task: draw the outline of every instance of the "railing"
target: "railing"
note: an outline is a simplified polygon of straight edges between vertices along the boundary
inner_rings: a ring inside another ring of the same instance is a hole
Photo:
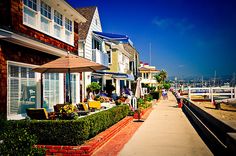
[[[191,96],[196,95],[205,96],[209,96],[209,97],[213,103],[214,97],[215,96],[230,96],[230,98],[236,98],[236,87],[223,87],[225,88],[218,87],[214,87],[206,88],[208,87],[200,88],[190,88],[189,86],[188,91],[188,97],[191,101]]]
[[[97,63],[101,64],[105,66],[108,66],[108,55],[105,53],[97,49],[92,49],[92,61],[93,61]]]

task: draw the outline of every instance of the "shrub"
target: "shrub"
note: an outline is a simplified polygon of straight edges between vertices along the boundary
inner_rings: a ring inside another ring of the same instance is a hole
[[[151,94],[147,94],[146,96],[145,94],[145,100],[149,102],[153,100],[153,96]]]
[[[160,96],[160,93],[157,91],[149,93],[152,95],[153,99],[157,99],[158,100]]]
[[[7,130],[0,134],[0,141],[1,139],[0,146],[0,155],[45,155],[45,151],[46,150],[33,148],[33,145],[37,143],[37,141],[38,141],[36,136],[29,133],[26,129],[22,128],[22,129]]]
[[[98,134],[100,132],[108,128],[119,121],[123,118],[128,115],[129,107],[126,105],[120,105],[104,111],[84,117],[77,120],[28,120],[8,121],[4,122],[3,131],[10,131],[14,129],[25,129],[31,134],[37,136],[38,139],[37,144],[60,145],[76,145],[83,144],[87,140]]]

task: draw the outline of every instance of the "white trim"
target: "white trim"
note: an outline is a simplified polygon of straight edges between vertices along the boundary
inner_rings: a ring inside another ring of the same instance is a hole
[[[16,44],[26,47],[34,49],[40,51],[56,56],[65,56],[67,55],[67,51],[63,50],[57,48],[40,42],[23,36],[17,34],[9,31],[3,30],[5,29],[0,29],[0,36],[3,36],[2,39],[13,43]],[[75,54],[70,54],[73,55]],[[75,56],[77,56],[76,54]]]
[[[21,66],[29,68],[30,67],[34,68],[35,67],[39,67],[39,65],[36,65],[25,63],[20,62],[12,61],[7,60],[7,66],[9,64],[19,66],[23,67]]]

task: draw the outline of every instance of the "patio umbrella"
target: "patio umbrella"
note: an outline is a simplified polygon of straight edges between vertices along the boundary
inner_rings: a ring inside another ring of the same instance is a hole
[[[142,88],[141,83],[141,78],[140,76],[137,80],[136,88],[135,95],[136,98],[141,98],[141,96],[143,96]]]
[[[70,55],[68,52],[68,55],[57,59],[48,63],[44,64],[39,67],[33,69],[34,72],[45,73],[68,73],[69,75],[69,93],[70,97],[69,98],[69,102],[72,103],[71,94],[71,86],[70,77],[70,73],[86,72],[100,70],[104,70],[109,69],[109,68],[103,65],[99,64],[87,59],[78,56]],[[42,98],[41,97],[41,102],[43,102],[43,98]],[[41,93],[42,95],[42,90]],[[42,96],[43,97],[43,94]]]

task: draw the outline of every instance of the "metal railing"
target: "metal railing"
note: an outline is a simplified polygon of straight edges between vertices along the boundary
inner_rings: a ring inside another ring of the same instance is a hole
[[[92,49],[92,61],[93,61],[97,63],[101,64],[105,66],[108,66],[108,55],[105,53],[97,49]]]

